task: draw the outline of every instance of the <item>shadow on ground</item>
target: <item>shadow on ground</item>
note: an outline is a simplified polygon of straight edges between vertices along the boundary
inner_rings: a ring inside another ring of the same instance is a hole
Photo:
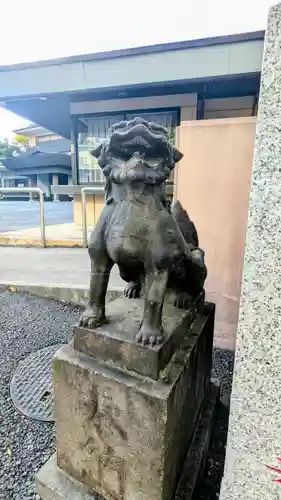
[[[213,364],[214,367],[213,372],[215,377],[219,379],[221,386],[221,394],[219,406],[217,411],[216,420],[205,470],[203,483],[196,495],[196,500],[218,500],[219,496],[221,483],[224,471],[224,467],[226,447],[229,416],[229,408],[231,392],[234,361],[234,352],[220,349],[214,349]]]

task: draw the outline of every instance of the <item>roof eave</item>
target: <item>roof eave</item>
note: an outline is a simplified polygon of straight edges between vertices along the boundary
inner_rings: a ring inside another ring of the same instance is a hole
[[[4,65],[0,66],[0,72],[12,71],[14,70],[43,67],[47,66],[64,64],[78,62],[84,62],[96,60],[102,60],[126,57],[140,55],[178,50],[185,50],[191,48],[208,47],[206,46],[229,44],[260,40],[264,40],[265,34],[264,30],[242,33],[229,35],[212,37],[176,42],[166,43],[116,50],[95,53],[71,56],[59,58],[30,62],[8,65]]]

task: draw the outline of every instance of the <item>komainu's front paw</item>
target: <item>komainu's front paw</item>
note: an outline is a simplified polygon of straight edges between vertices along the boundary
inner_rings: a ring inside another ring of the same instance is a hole
[[[141,345],[146,345],[148,344],[152,346],[159,344],[163,341],[163,335],[160,329],[158,329],[142,324],[141,327],[136,336],[136,340],[137,342],[143,344]]]
[[[105,315],[104,310],[96,307],[92,307],[88,306],[82,314],[80,318],[79,325],[85,327],[94,328],[102,325],[106,323],[107,321]]]
[[[130,298],[130,299],[133,298],[133,299],[141,297],[140,296],[141,288],[141,284],[137,282],[131,281],[126,286],[124,292],[125,297]]]

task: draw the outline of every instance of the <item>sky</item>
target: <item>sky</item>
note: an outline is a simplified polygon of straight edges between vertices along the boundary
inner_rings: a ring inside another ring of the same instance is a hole
[[[278,2],[270,0],[171,0],[166,3],[162,0],[109,0],[105,1],[89,0],[70,1],[66,0],[1,0],[1,38],[0,65],[18,63],[81,54],[159,43],[186,40],[266,29],[268,10],[271,5]],[[28,123],[21,118],[0,108],[0,137],[11,137],[13,129],[23,127]]]

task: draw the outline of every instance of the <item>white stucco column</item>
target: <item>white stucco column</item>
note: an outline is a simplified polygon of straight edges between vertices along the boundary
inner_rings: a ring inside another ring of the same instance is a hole
[[[32,187],[32,178],[30,178],[32,177],[28,178],[28,187]],[[31,191],[29,194],[29,201],[33,201],[33,195]]]
[[[52,185],[54,186],[58,186],[59,184],[59,178],[57,174],[53,174],[52,177]],[[59,200],[59,195],[57,194],[53,194],[53,201],[57,202],[61,200]]]

